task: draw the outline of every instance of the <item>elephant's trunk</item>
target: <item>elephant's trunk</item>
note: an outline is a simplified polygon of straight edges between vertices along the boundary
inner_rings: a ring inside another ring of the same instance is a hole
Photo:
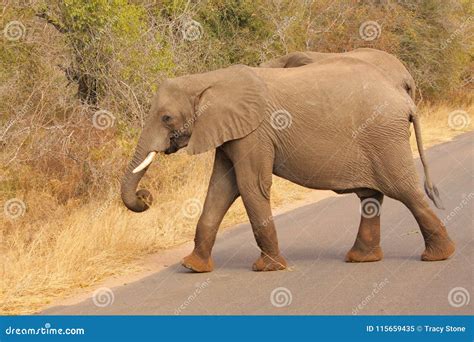
[[[133,173],[133,170],[143,162],[149,151],[145,150],[139,142],[132,160],[129,165],[123,178],[121,185],[121,197],[126,207],[135,212],[142,212],[148,209],[153,200],[151,193],[148,190],[142,189],[137,192],[138,184],[148,168],[147,167],[137,173]]]

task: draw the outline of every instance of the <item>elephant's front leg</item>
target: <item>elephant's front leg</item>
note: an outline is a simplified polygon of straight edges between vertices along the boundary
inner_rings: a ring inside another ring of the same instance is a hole
[[[273,271],[285,269],[287,266],[285,259],[280,255],[277,236],[273,219],[270,202],[270,191],[272,180],[272,166],[273,160],[269,160],[268,156],[253,158],[255,157],[249,156],[243,162],[236,164],[236,174],[239,191],[241,196],[249,218],[257,244],[261,251],[261,255],[253,265],[252,269],[255,271]]]
[[[193,252],[182,260],[182,265],[196,272],[209,272],[213,270],[213,264],[211,256],[211,252],[215,241],[219,226],[226,212],[239,195],[232,163],[219,148],[216,151],[214,166],[209,185],[207,196],[203,207],[203,211],[198,222],[194,241],[195,245]]]
[[[380,215],[382,202],[384,197],[382,193],[374,191],[374,194],[369,196],[359,196],[361,203],[361,218],[357,236],[353,246],[346,255],[345,261],[349,262],[367,262],[378,261],[382,259],[383,255],[380,245]]]

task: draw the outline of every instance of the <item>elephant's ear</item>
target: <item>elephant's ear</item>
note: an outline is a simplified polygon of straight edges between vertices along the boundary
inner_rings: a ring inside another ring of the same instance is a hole
[[[226,142],[244,137],[256,129],[263,120],[266,114],[267,92],[265,84],[248,66],[237,65],[228,68],[210,72],[202,75],[199,80],[203,85],[203,92],[196,97],[195,112],[195,119],[190,140],[187,148],[188,154],[198,154],[216,148]]]

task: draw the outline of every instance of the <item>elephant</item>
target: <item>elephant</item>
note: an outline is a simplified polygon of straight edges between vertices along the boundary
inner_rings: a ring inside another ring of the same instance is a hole
[[[269,68],[291,68],[298,67],[313,63],[316,63],[335,56],[355,58],[365,61],[372,64],[383,72],[387,77],[391,79],[395,87],[403,89],[409,93],[413,101],[415,102],[416,86],[413,78],[401,61],[393,55],[380,50],[369,48],[359,48],[348,52],[340,53],[325,53],[309,51],[305,52],[296,51],[260,64],[260,67]]]
[[[445,260],[454,253],[455,245],[448,235],[446,228],[430,207],[420,187],[409,142],[411,122],[414,126],[420,158],[424,168],[426,194],[440,208],[439,192],[431,180],[423,148],[416,107],[408,93],[395,86],[390,78],[372,64],[356,58],[332,56],[323,61],[295,68],[264,68],[236,65],[208,72],[164,80],[152,100],[150,111],[132,159],[125,172],[121,185],[121,197],[126,207],[135,212],[142,212],[148,209],[154,199],[147,189],[137,190],[140,181],[158,153],[170,154],[184,148],[192,155],[215,150],[214,164],[204,205],[196,227],[193,252],[182,260],[182,265],[195,272],[211,272],[214,266],[211,254],[221,220],[237,197],[242,198],[260,253],[252,267],[253,271],[275,271],[287,268],[287,263],[280,251],[270,203],[270,192],[273,174],[308,188],[330,190],[340,193],[355,193],[361,200],[361,218],[356,241],[346,256],[346,261],[356,262],[375,261],[382,259],[380,243],[380,207],[385,196],[401,201],[416,219],[424,239],[425,249],[421,257],[424,261]],[[376,215],[365,215],[375,203]]]

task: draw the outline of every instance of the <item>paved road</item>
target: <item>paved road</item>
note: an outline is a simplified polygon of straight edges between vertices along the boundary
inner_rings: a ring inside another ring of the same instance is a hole
[[[425,246],[414,219],[401,203],[388,199],[384,202],[382,216],[382,247],[386,256],[383,261],[372,263],[349,264],[343,262],[346,251],[351,247],[357,231],[359,216],[359,201],[355,195],[338,196],[305,206],[275,218],[282,250],[291,267],[289,271],[257,273],[251,271],[251,266],[258,253],[249,224],[243,224],[219,234],[214,253],[216,271],[206,274],[190,273],[178,264],[134,283],[113,289],[114,303],[104,307],[98,307],[89,299],[77,305],[50,308],[44,314],[261,314],[362,314],[404,314],[473,314],[473,297],[466,306],[467,297],[473,296],[473,208],[474,200],[473,171],[474,131],[463,135],[451,142],[436,146],[428,151],[428,159],[435,182],[439,188],[447,210],[436,210],[437,214],[447,222],[449,233],[457,245],[457,252],[450,260],[430,263],[418,260]],[[449,292],[454,290],[450,305]]]

